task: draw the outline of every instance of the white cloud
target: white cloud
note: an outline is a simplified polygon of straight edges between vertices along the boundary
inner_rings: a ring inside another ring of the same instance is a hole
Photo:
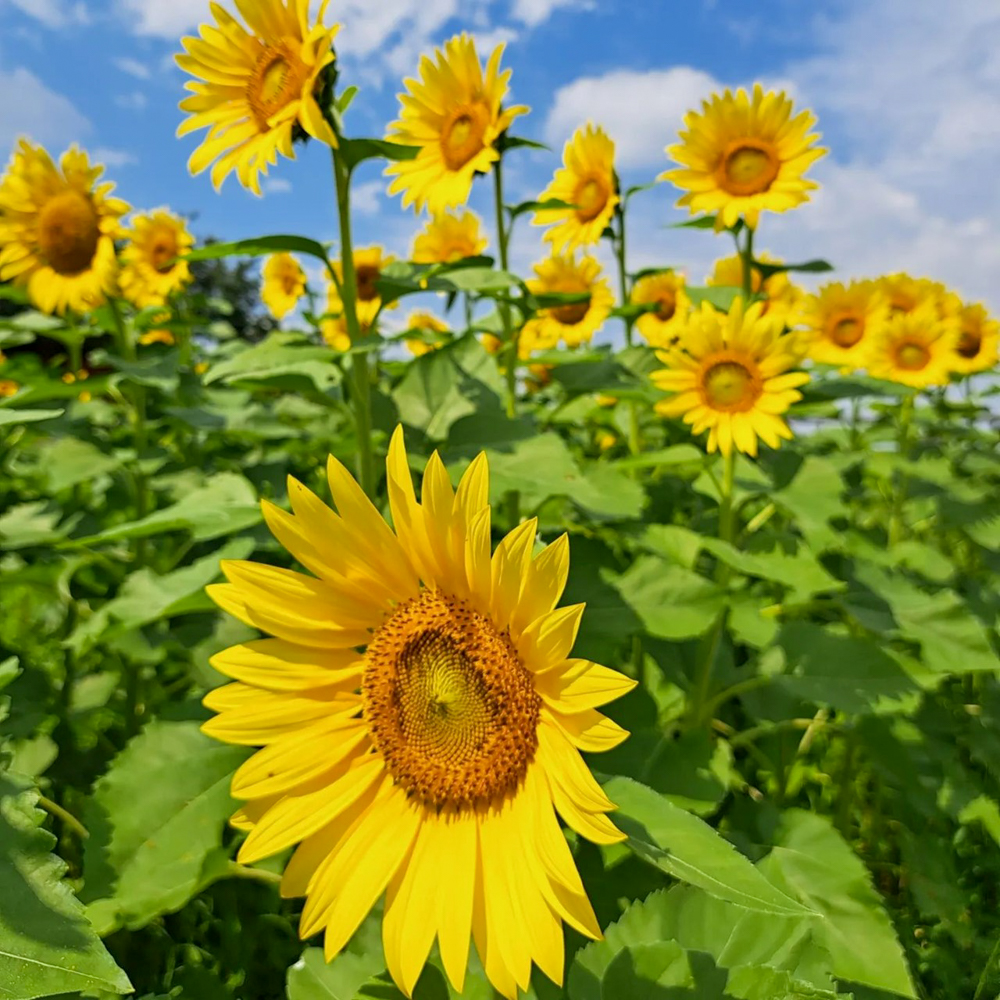
[[[362,215],[378,215],[385,199],[386,181],[382,180],[372,180],[358,185],[351,190],[351,203],[355,212]]]
[[[148,65],[136,59],[128,57],[121,57],[113,60],[115,66],[123,72],[142,80],[148,80],[151,76],[151,71]]]
[[[561,7],[570,7],[592,9],[594,5],[593,0],[515,0],[512,12],[514,17],[529,26],[535,26],[547,20],[554,10]]]
[[[603,126],[615,141],[617,162],[621,167],[666,166],[664,147],[675,141],[684,113],[719,85],[709,74],[697,69],[682,66],[669,69],[641,72],[624,69],[613,71],[598,77],[581,77],[557,91],[544,128],[545,139],[558,149],[580,125],[590,121]]]
[[[140,91],[134,91],[127,94],[118,95],[114,98],[114,102],[117,106],[127,110],[137,111],[142,110],[147,106],[148,102],[146,95]]]
[[[208,12],[208,6],[205,0],[117,0],[117,7],[135,33],[140,35],[166,38],[176,42],[182,34],[196,27],[205,19]]]
[[[12,5],[27,15],[31,16],[49,28],[61,28],[73,25],[86,24],[90,22],[90,16],[86,4],[80,0],[76,2],[67,2],[67,0],[8,0]]]
[[[0,103],[0,150],[6,151],[12,147],[17,138],[24,136],[60,152],[72,142],[82,140],[92,129],[91,123],[66,97],[50,89],[37,77],[27,69],[17,68],[7,71],[0,68],[0,92],[9,97]],[[10,95],[16,95],[16,99],[10,99]]]
[[[93,159],[112,169],[117,169],[138,164],[138,158],[130,152],[107,147],[99,147],[92,151]]]
[[[262,182],[262,189],[265,194],[286,194],[291,192],[293,187],[290,181],[284,178],[276,177],[271,178],[265,178]]]

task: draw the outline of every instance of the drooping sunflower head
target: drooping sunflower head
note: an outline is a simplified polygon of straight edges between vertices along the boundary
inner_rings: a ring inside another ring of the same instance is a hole
[[[529,281],[528,286],[532,294],[571,293],[587,297],[580,300],[539,310],[538,314],[526,324],[521,334],[521,357],[527,357],[531,350],[553,348],[561,341],[572,348],[590,341],[609,315],[614,302],[614,296],[597,260],[589,255],[582,255],[578,261],[573,253],[553,255],[534,266],[537,278]]]
[[[918,388],[948,384],[951,372],[956,370],[956,357],[961,335],[960,323],[956,316],[941,317],[933,301],[926,301],[910,312],[896,314],[889,319],[871,343],[868,359],[868,370],[872,376]]]
[[[840,366],[845,372],[866,367],[869,346],[888,320],[888,305],[877,284],[871,281],[855,281],[847,285],[840,283],[830,283],[822,287],[817,294],[807,296],[803,302],[799,316],[803,329],[797,336],[802,353],[816,362]]]
[[[959,314],[960,332],[954,348],[953,369],[959,372],[968,373],[990,370],[998,363],[998,341],[1000,341],[1000,322],[991,316],[982,304],[964,305]]]
[[[238,4],[246,26],[215,2],[211,7],[216,24],[201,26],[200,37],[186,37],[181,41],[186,52],[176,56],[177,65],[196,78],[185,85],[191,93],[179,106],[190,115],[178,129],[179,137],[207,127],[208,133],[188,163],[192,174],[200,173],[214,162],[210,176],[217,190],[233,170],[242,185],[260,196],[260,179],[277,160],[278,154],[294,159],[293,141],[308,136],[335,147],[337,140],[317,101],[325,70],[334,62],[333,40],[340,26],[325,27],[324,20],[328,0],[322,2],[315,22],[310,21],[308,0],[255,0]]]
[[[119,283],[123,296],[140,308],[165,303],[168,297],[186,286],[193,279],[187,260],[181,259],[195,244],[183,220],[165,209],[158,209],[149,213],[135,216],[125,236],[129,241],[122,253],[122,267]]]
[[[764,313],[787,324],[800,307],[804,292],[790,281],[786,272],[776,272],[763,279],[763,272],[755,267],[751,267],[751,290],[754,296],[763,296]],[[743,264],[739,254],[716,260],[712,274],[707,277],[707,285],[743,288]],[[782,261],[765,253],[755,253],[755,260],[768,265],[781,265]]]
[[[432,313],[424,311],[415,311],[408,316],[407,329],[411,331],[416,331],[421,335],[406,337],[405,342],[406,346],[416,358],[437,349],[447,343],[451,333],[450,329],[446,323]]]
[[[886,301],[890,315],[907,314],[927,304],[931,304],[941,317],[957,315],[961,308],[961,300],[942,283],[923,278],[915,278],[908,274],[902,272],[882,277],[877,283],[882,295]]]
[[[275,319],[281,320],[296,306],[306,291],[306,275],[299,262],[292,254],[283,252],[269,256],[262,269],[262,279],[261,298]]]
[[[386,254],[379,245],[354,250],[353,257],[357,286],[357,312],[359,323],[365,327],[371,326],[382,307],[382,300],[377,286],[377,282],[386,266],[394,261],[395,257]],[[332,281],[329,291],[329,306],[331,312],[339,313],[343,311],[343,304],[338,291],[336,283]],[[339,282],[343,282],[344,274],[342,261],[335,261],[333,265]],[[393,302],[386,308],[396,308],[398,303]]]
[[[717,311],[706,301],[689,315],[688,327],[682,335],[683,349],[675,348],[658,353],[666,367],[651,374],[655,385],[675,395],[656,404],[657,411],[667,417],[682,417],[696,435],[709,430],[708,451],[729,454],[733,448],[755,457],[759,439],[776,449],[782,438],[791,439],[793,434],[781,416],[802,396],[798,389],[810,379],[806,373],[791,370],[798,362],[789,337],[781,333],[781,324],[764,315],[761,302],[744,309],[742,298],[736,298],[728,315]]]
[[[756,227],[761,210],[783,212],[805,202],[817,185],[803,176],[808,167],[827,152],[816,145],[820,135],[810,132],[817,120],[809,110],[793,114],[793,102],[782,92],[766,91],[757,83],[749,96],[744,89],[715,94],[703,102],[701,111],[688,112],[684,120],[685,130],[680,133],[681,142],[667,149],[667,154],[681,166],[660,175],[686,192],[678,201],[678,206],[687,206],[692,214],[716,213],[716,229],[734,225],[741,217],[750,227]]]
[[[118,271],[114,241],[121,233],[120,217],[130,209],[126,202],[111,196],[115,184],[99,180],[105,168],[91,163],[86,153],[74,146],[63,154],[58,167],[43,148],[21,139],[0,182],[0,280],[27,287],[32,302],[43,312],[62,314],[68,309],[83,313],[100,305],[114,289]]]
[[[414,205],[418,212],[426,207],[432,214],[467,202],[475,174],[488,172],[499,155],[493,144],[508,129],[514,118],[529,111],[524,105],[503,109],[502,102],[507,93],[511,70],[499,71],[504,45],[496,46],[484,71],[471,36],[464,33],[449,40],[431,56],[421,57],[418,79],[405,80],[406,91],[400,95],[400,118],[389,126],[388,139],[420,149],[414,159],[390,164],[385,173],[394,178],[388,191],[392,194],[403,192],[402,206]]]
[[[640,315],[636,321],[637,328],[651,346],[665,348],[677,345],[685,327],[691,306],[690,300],[686,292],[684,275],[678,272],[665,270],[652,274],[645,275],[635,282],[630,297],[633,304],[655,304],[655,309]]]
[[[412,262],[424,264],[452,263],[466,258],[480,255],[487,249],[488,241],[481,231],[479,217],[470,211],[464,211],[460,213],[440,212],[430,218],[422,231],[415,237],[412,252]]]
[[[610,669],[571,656],[583,606],[557,607],[569,571],[566,535],[536,553],[537,521],[519,525],[492,551],[487,462],[482,454],[469,465],[456,491],[436,452],[426,465],[420,502],[416,498],[401,432],[396,430],[386,463],[391,529],[341,464],[331,457],[327,473],[336,513],[295,479],[288,482],[292,514],[265,502],[264,515],[273,533],[310,575],[252,562],[223,562],[227,583],[209,589],[221,608],[272,637],[229,648],[212,659],[216,668],[236,681],[204,699],[217,714],[203,728],[223,741],[262,748],[235,773],[231,791],[245,803],[232,822],[249,833],[238,857],[247,864],[298,845],[283,874],[282,895],[307,897],[299,927],[303,938],[324,930],[326,957],[337,955],[384,893],[383,942],[388,970],[409,996],[436,939],[446,973],[458,992],[462,991],[471,937],[493,986],[511,1000],[527,988],[533,962],[558,983],[563,973],[562,921],[595,938],[600,932],[555,814],[585,838],[607,845],[623,838],[605,814],[614,808],[579,755],[615,747],[627,734],[596,709],[635,685]]]
[[[544,238],[551,242],[553,251],[557,253],[584,245],[597,244],[609,224],[619,200],[614,165],[614,143],[603,129],[589,124],[578,130],[566,144],[563,159],[564,166],[557,170],[550,185],[539,197],[539,201],[559,200],[576,207],[538,211],[534,214],[533,224],[550,226]]]

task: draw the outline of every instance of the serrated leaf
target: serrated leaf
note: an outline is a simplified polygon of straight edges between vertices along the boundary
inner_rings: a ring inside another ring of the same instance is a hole
[[[694,572],[654,556],[640,556],[633,564],[615,583],[616,588],[627,603],[641,619],[646,630],[650,635],[674,640],[694,638],[703,634],[714,622],[725,605],[725,592],[714,583]]]

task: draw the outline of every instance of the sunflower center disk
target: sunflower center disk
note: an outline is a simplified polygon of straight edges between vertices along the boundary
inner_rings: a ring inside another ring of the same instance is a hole
[[[379,293],[376,282],[380,275],[380,271],[377,266],[369,265],[361,265],[356,268],[357,291],[358,297],[361,301],[371,301],[379,297]]]
[[[671,291],[666,291],[658,298],[655,314],[658,319],[664,322],[671,320],[674,316],[676,312],[676,295]]]
[[[897,349],[897,363],[900,368],[914,371],[923,369],[930,360],[930,353],[924,345],[913,343],[905,343]]]
[[[529,673],[520,660],[507,634],[461,600],[433,590],[403,603],[377,631],[367,649],[363,688],[366,714],[374,740],[396,782],[429,806],[466,808],[486,804],[517,789],[536,750],[540,700]]]
[[[484,139],[488,114],[487,109],[479,103],[461,108],[452,113],[442,129],[440,142],[442,155],[449,169],[458,170],[479,153],[484,147]]]
[[[956,350],[959,355],[964,358],[969,359],[975,358],[979,353],[981,349],[981,338],[978,333],[966,330],[961,333]]]
[[[864,332],[864,326],[862,321],[855,317],[843,317],[838,319],[831,325],[830,334],[831,340],[838,346],[845,349],[851,348],[861,340]]]
[[[174,267],[173,260],[177,256],[178,248],[175,237],[170,233],[163,233],[154,240],[150,252],[150,259],[153,266],[159,274],[168,274]]]
[[[272,116],[285,107],[297,94],[304,76],[304,67],[297,55],[286,46],[266,48],[259,56],[247,86],[246,97],[258,125],[263,131],[269,127],[268,123]]]
[[[749,409],[760,394],[753,375],[743,364],[733,361],[725,361],[713,365],[704,375],[704,388],[709,403],[713,408],[725,411],[739,411]]]
[[[582,222],[589,222],[596,218],[604,209],[608,199],[608,190],[602,182],[595,178],[589,178],[578,185],[574,197],[577,217]]]
[[[64,275],[74,275],[86,270],[91,264],[96,253],[101,233],[98,216],[89,198],[79,192],[70,190],[55,196],[48,200],[40,212],[37,227],[38,244],[46,260],[57,273]]]
[[[728,151],[723,159],[721,183],[729,193],[739,196],[747,196],[767,191],[777,176],[779,169],[779,161],[773,149],[768,145],[750,140],[743,140]]]

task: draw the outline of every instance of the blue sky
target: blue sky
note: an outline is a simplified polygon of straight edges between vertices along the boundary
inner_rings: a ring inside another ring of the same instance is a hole
[[[647,182],[667,166],[662,147],[673,141],[684,111],[716,87],[763,82],[784,87],[817,112],[830,155],[812,171],[823,187],[812,203],[783,216],[765,216],[759,244],[789,259],[825,256],[847,277],[904,269],[946,280],[966,295],[1000,307],[1000,188],[995,181],[1000,144],[1000,2],[972,0],[950,5],[928,0],[540,0],[331,0],[330,17],[346,25],[337,45],[344,80],[363,87],[347,123],[354,134],[379,135],[395,114],[399,80],[415,68],[418,54],[465,27],[485,45],[507,40],[505,63],[513,69],[513,98],[533,107],[516,131],[554,146],[554,153],[517,153],[509,159],[510,198],[533,198],[547,182],[566,137],[589,117],[605,126],[615,139],[625,183]],[[219,196],[204,176],[189,178],[185,163],[197,140],[174,138],[185,75],[171,65],[180,38],[207,16],[208,0],[0,0],[0,151],[25,132],[57,152],[74,140],[103,157],[121,195],[138,208],[168,204],[177,211],[197,214],[196,233],[229,238],[290,231],[330,240],[335,232],[328,163],[322,148],[314,145],[273,170],[264,199],[256,199],[230,179]],[[664,184],[636,199],[630,265],[680,265],[697,284],[728,245],[710,235],[664,228],[684,216],[673,207],[677,192]],[[378,241],[404,257],[419,221],[387,197],[377,171],[367,170],[357,179],[356,222],[358,244]],[[541,254],[537,231],[523,224],[514,245],[514,266],[526,271]],[[480,181],[472,205],[486,210],[490,191]]]

